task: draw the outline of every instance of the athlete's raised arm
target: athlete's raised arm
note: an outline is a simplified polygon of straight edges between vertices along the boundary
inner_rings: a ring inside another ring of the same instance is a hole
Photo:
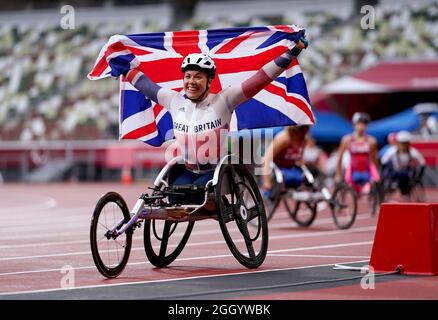
[[[153,81],[145,74],[141,71],[137,69],[133,69],[126,73],[127,80],[138,90],[147,97],[157,103],[170,110],[172,104],[172,100],[179,97],[183,98],[179,93],[173,90],[164,88],[160,86]]]
[[[307,47],[307,41],[303,36],[297,43],[295,47],[291,50],[288,50],[280,56],[265,65],[253,75],[238,85],[225,89],[222,94],[227,103],[228,108],[232,111],[241,103],[251,98],[279,76],[290,64],[292,60],[298,56],[302,49]]]

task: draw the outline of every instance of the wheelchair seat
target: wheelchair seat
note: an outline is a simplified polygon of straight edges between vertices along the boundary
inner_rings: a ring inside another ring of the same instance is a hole
[[[180,195],[173,195],[169,197],[172,203],[176,205],[179,204],[192,204],[194,203],[199,204],[203,203],[205,196],[206,191],[205,186],[188,184],[183,185],[172,185],[168,187],[169,191],[182,194]]]

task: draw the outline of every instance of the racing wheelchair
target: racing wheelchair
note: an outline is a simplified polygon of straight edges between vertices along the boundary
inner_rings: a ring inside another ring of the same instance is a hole
[[[426,191],[423,183],[424,167],[418,168],[412,168],[407,171],[405,176],[401,179],[393,174],[390,166],[383,166],[382,171],[382,201],[390,201],[390,198],[399,190],[400,194],[406,197],[404,198],[410,202],[426,202]]]
[[[172,177],[182,165],[180,157],[174,158],[164,166],[154,181],[151,194],[142,193],[131,211],[120,194],[113,192],[108,192],[100,198],[92,215],[90,237],[91,250],[94,262],[99,272],[107,278],[114,278],[121,274],[128,262],[131,250],[133,233],[144,223],[144,247],[146,255],[152,265],[161,268],[167,266],[177,258],[187,243],[196,221],[207,219],[214,219],[218,221],[225,241],[234,257],[246,268],[258,268],[266,258],[268,243],[268,233],[267,220],[263,203],[263,199],[253,176],[237,156],[230,154],[221,159],[215,169],[213,177],[205,186],[191,185],[171,185]],[[246,227],[249,221],[258,226],[254,229]]]
[[[304,181],[298,188],[287,188],[285,184],[283,175],[280,169],[273,163],[271,163],[271,172],[273,184],[271,195],[265,198],[265,203],[268,221],[270,220],[281,202],[283,202],[291,218],[300,226],[307,227],[313,223],[317,215],[319,204],[327,203],[330,208],[336,226],[340,229],[349,229],[354,222],[357,214],[357,196],[353,188],[347,184],[343,183],[338,184],[332,193],[322,185],[322,181],[315,178],[305,164],[300,166],[303,173]]]
[[[383,202],[383,189],[381,181],[373,181],[370,176],[361,177],[355,181],[351,175],[351,167],[347,168],[350,172],[348,180],[346,178],[344,173],[344,182],[341,183],[350,185],[356,193],[356,197],[358,200],[362,197],[366,197],[367,206],[370,210],[371,216],[375,216],[379,212],[381,203]]]

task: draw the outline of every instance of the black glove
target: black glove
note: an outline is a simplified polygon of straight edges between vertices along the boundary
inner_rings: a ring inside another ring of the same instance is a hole
[[[297,43],[300,41],[304,44],[304,49],[306,49],[307,48],[309,43],[304,34],[303,36],[298,39],[298,40],[294,42]],[[300,49],[295,46],[295,47],[290,50],[290,53],[294,56],[298,56],[302,50],[303,49]]]

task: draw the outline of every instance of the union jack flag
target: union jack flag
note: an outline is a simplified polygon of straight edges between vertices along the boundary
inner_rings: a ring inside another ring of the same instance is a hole
[[[89,79],[94,80],[117,75],[117,66],[140,69],[159,85],[182,92],[183,87],[181,65],[184,57],[190,53],[208,53],[214,60],[217,67],[217,74],[211,86],[211,92],[215,93],[228,86],[242,82],[268,63],[295,45],[295,41],[305,34],[303,29],[294,25],[271,26],[184,31],[112,36],[101,50],[94,67],[88,75]],[[234,111],[229,131],[303,124],[314,125],[314,119],[303,74],[296,58],[281,75],[251,99],[243,103]],[[173,123],[169,112],[143,95],[121,75],[120,80],[120,139],[137,139],[154,146],[159,146],[165,141],[173,138]]]

